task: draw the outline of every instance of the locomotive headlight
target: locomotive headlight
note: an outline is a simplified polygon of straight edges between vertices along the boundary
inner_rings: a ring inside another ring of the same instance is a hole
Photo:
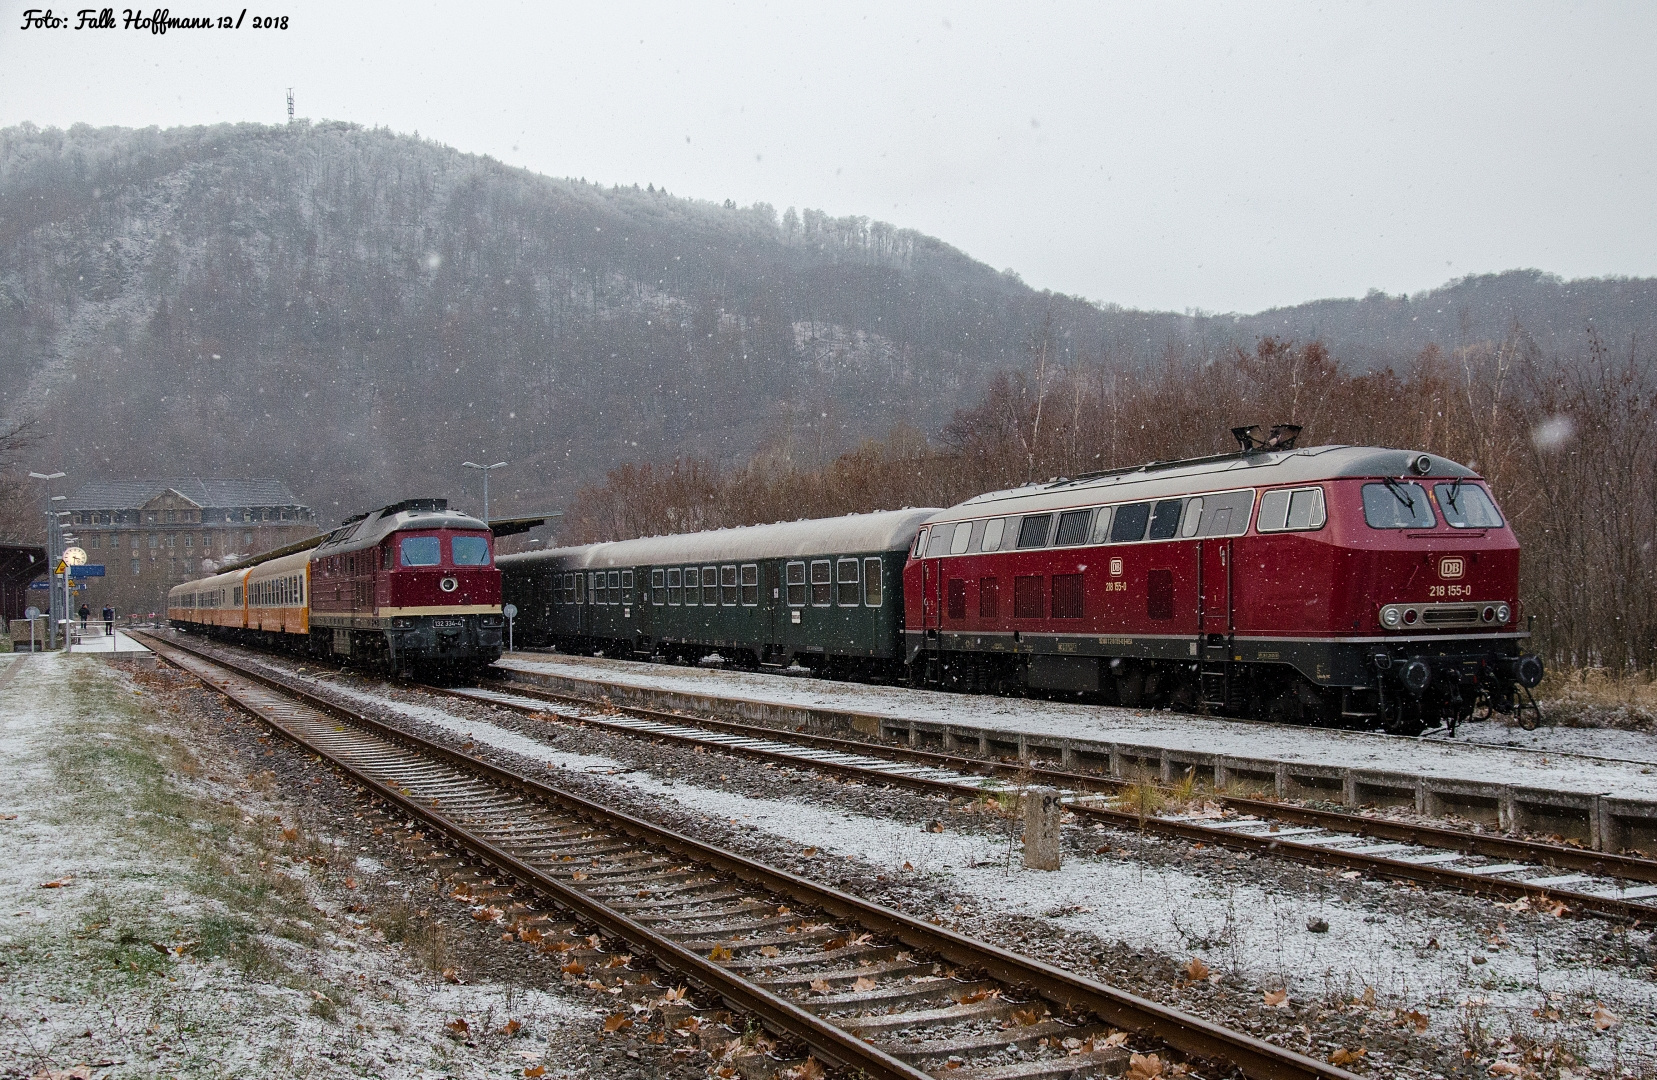
[[[1399,608],[1392,606],[1385,606],[1381,611],[1380,620],[1385,627],[1392,629],[1398,628],[1402,621],[1402,614]]]
[[[1505,603],[1497,604],[1496,611],[1496,619],[1499,624],[1505,625],[1510,621],[1512,613],[1510,606]]]

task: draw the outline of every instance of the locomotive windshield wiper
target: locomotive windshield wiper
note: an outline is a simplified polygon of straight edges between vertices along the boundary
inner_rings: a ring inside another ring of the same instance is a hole
[[[1383,477],[1382,481],[1398,500],[1413,513],[1415,509],[1412,496],[1396,481],[1389,477]]]
[[[1446,496],[1446,500],[1450,507],[1459,511],[1459,506],[1457,501],[1459,494],[1459,490],[1462,484],[1464,478],[1458,476],[1451,485],[1450,490]]]

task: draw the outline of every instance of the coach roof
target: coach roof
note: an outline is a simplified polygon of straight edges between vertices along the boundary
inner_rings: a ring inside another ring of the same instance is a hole
[[[940,512],[935,507],[848,515],[836,518],[805,520],[594,544],[503,556],[498,560],[504,571],[512,566],[552,561],[569,568],[601,568],[724,562],[750,562],[763,559],[798,558],[906,550],[922,523]]]
[[[1141,467],[1090,478],[1062,480],[981,494],[936,515],[930,520],[940,522],[1003,514],[1020,514],[1107,503],[1150,500],[1242,488],[1301,484],[1348,477],[1476,477],[1474,472],[1448,458],[1399,449],[1331,445],[1281,452],[1256,452],[1188,462],[1151,463]],[[1412,464],[1424,456],[1431,463],[1426,473],[1417,473]]]

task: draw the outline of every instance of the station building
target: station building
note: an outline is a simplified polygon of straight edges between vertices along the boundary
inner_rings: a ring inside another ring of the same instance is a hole
[[[273,479],[211,479],[189,478],[93,482],[73,493],[57,508],[68,512],[64,528],[88,554],[88,563],[106,566],[106,577],[84,579],[86,588],[77,596],[96,612],[107,604],[123,615],[162,612],[169,587],[213,571],[228,562],[311,537],[319,532],[314,511],[300,502],[283,482]]]

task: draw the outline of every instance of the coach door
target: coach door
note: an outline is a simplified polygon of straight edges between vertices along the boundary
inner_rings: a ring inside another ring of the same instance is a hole
[[[1204,635],[1231,635],[1233,628],[1232,581],[1232,540],[1224,538],[1207,538],[1198,542],[1200,551],[1199,558],[1199,632]]]

